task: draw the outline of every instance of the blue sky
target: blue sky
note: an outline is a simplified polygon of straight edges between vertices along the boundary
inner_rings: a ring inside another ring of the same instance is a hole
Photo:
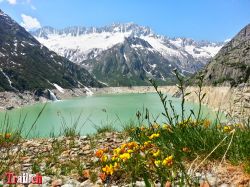
[[[123,23],[128,22],[133,22],[141,25],[150,26],[155,33],[162,34],[171,37],[187,37],[200,40],[223,41],[234,36],[238,31],[250,22],[250,0],[163,0],[0,0],[0,8],[8,14],[19,23],[29,29],[33,29],[42,26],[51,26],[57,28],[80,25],[81,26],[102,26],[119,22]]]

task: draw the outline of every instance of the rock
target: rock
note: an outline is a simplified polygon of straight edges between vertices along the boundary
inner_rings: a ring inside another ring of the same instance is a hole
[[[65,184],[62,186],[66,187],[69,187],[74,186],[72,187],[79,186],[80,186],[81,183],[74,179],[70,179],[66,180]],[[67,185],[68,186],[66,186],[66,185]]]
[[[213,176],[210,174],[211,175],[207,175],[206,178],[206,179],[211,186],[216,186],[217,184],[217,178]]]
[[[87,150],[83,152],[85,155],[88,155],[92,153],[92,151],[91,150]]]
[[[65,139],[63,138],[65,137],[61,136],[56,139],[59,141],[63,141]]]
[[[203,181],[200,185],[200,187],[210,187],[209,183],[206,181],[204,183]]]
[[[83,147],[82,148],[83,151],[90,150],[91,149],[90,145],[87,145]]]
[[[7,105],[6,110],[10,110],[14,109],[14,106],[8,106]]]
[[[83,182],[79,185],[82,187],[90,187],[94,186],[93,182],[92,184],[90,180],[87,180]]]
[[[234,187],[234,186],[227,184],[223,183],[225,184],[222,184],[218,187]],[[235,185],[235,187],[236,187],[236,186]]]
[[[145,182],[143,181],[136,181],[136,185],[135,183],[136,187],[145,187]]]
[[[62,180],[60,179],[56,179],[58,180],[54,180],[51,185],[53,187],[63,186],[62,185]]]
[[[24,168],[25,166],[28,167],[32,165],[31,163],[30,165],[31,159],[28,157],[24,160],[23,161],[24,165],[23,163]]]
[[[101,185],[103,184],[102,180],[100,179],[99,178],[96,182],[96,184]]]
[[[23,167],[31,167],[33,165],[30,163],[27,163],[23,164]],[[27,161],[27,162],[31,160],[30,159],[28,160]]]
[[[89,138],[86,136],[80,136],[79,139],[82,140],[87,140]]]
[[[43,185],[47,185],[48,186],[51,182],[52,181],[51,177],[45,176],[44,177],[43,175],[42,180]]]
[[[76,187],[74,185],[70,184],[65,184],[60,187]]]
[[[91,161],[94,163],[98,162],[100,160],[96,157],[92,157],[94,158],[91,158]]]
[[[84,154],[84,152],[83,151],[80,151],[77,153],[79,156],[83,156]]]
[[[78,152],[79,150],[79,148],[71,148],[72,151]]]

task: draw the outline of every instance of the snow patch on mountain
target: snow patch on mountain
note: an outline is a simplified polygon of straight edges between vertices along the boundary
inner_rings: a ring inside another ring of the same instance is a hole
[[[132,34],[130,33],[132,32],[126,32],[122,33],[118,32],[112,33],[105,32],[101,33],[94,33],[83,35],[72,36],[69,34],[64,34],[60,35],[54,34],[49,34],[47,39],[43,38],[37,38],[41,43],[50,49],[58,53],[59,55],[64,56],[74,61],[75,62],[79,63],[84,60],[88,59],[88,53],[89,55],[92,51],[93,52],[92,57],[93,58],[97,56],[100,52],[108,49],[112,47],[117,44],[122,43],[124,42],[125,38]]]
[[[175,49],[170,48],[163,44],[163,41],[159,39],[154,37],[155,36],[142,36],[141,38],[148,42],[151,46],[165,57],[174,56],[181,57],[181,55],[179,51],[177,50],[173,50]]]
[[[8,75],[1,69],[3,68],[0,68],[0,71],[4,76],[7,80],[10,86],[13,90],[18,91],[15,87],[12,86],[12,82]]]
[[[103,52],[110,49],[116,45],[125,43],[126,38],[138,38],[143,41],[131,43],[129,44],[131,48],[135,49],[135,54],[140,50],[147,55],[149,52],[158,53],[166,59],[171,62],[177,63],[187,70],[194,72],[197,68],[190,69],[196,67],[200,68],[208,62],[220,50],[224,43],[215,43],[203,41],[195,41],[191,39],[183,38],[170,38],[154,34],[150,28],[141,26],[131,23],[126,23],[124,24],[113,24],[108,26],[97,28],[92,27],[88,28],[82,27],[71,27],[59,30],[49,27],[42,28],[32,33],[36,38],[40,42],[51,50],[55,51],[58,54],[67,58],[75,63],[82,64],[83,61],[95,58]],[[129,61],[129,53],[123,55],[125,61]],[[86,69],[88,67],[83,64]]]
[[[59,92],[64,93],[64,89],[57,84],[55,83],[53,83],[54,86]]]

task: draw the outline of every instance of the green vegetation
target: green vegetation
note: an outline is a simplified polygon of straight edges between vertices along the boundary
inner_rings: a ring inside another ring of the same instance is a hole
[[[36,118],[30,128],[25,131],[24,130],[24,126],[27,115],[26,117],[25,115],[23,119],[20,115],[19,120],[19,122],[18,127],[14,129],[12,128],[12,124],[10,119],[6,113],[3,121],[1,122],[0,127],[0,149],[1,151],[5,150],[5,154],[0,154],[0,176],[7,171],[8,171],[10,165],[18,160],[21,155],[23,155],[22,149],[21,142],[23,139],[27,139],[34,128],[37,121],[40,117],[42,113],[46,106],[46,103]],[[14,153],[13,152],[13,147],[17,147]],[[34,170],[36,168],[35,164],[34,166]]]
[[[196,94],[199,99],[199,107],[198,114],[191,110],[188,115],[185,106],[185,98],[189,93],[185,93],[185,82],[183,77],[176,71],[176,75],[179,82],[178,87],[181,94],[181,114],[178,114],[171,101],[168,100],[168,96],[159,91],[157,85],[154,81],[150,81],[154,87],[163,105],[164,109],[162,113],[166,120],[164,124],[158,124],[156,120],[150,118],[148,109],[136,114],[138,122],[132,122],[123,126],[123,130],[119,135],[119,139],[128,141],[127,142],[112,148],[103,148],[96,151],[95,155],[98,159],[98,163],[88,163],[88,167],[92,171],[86,171],[87,158],[82,155],[89,154],[93,154],[93,150],[97,148],[97,144],[100,144],[99,140],[104,137],[105,133],[116,131],[112,122],[108,121],[100,126],[93,124],[96,128],[97,134],[88,137],[88,146],[82,151],[79,147],[79,141],[80,131],[86,121],[80,127],[81,118],[81,114],[76,120],[72,120],[72,124],[68,125],[62,116],[62,130],[60,135],[63,138],[57,138],[52,132],[50,137],[51,145],[48,152],[41,153],[34,157],[31,168],[33,173],[40,172],[48,176],[74,175],[81,177],[86,174],[91,181],[96,182],[99,175],[104,183],[110,184],[116,181],[135,184],[136,181],[143,180],[147,186],[151,186],[155,183],[160,183],[163,187],[167,182],[173,185],[186,186],[200,186],[194,174],[206,164],[210,162],[218,162],[222,164],[225,162],[230,162],[237,165],[242,165],[246,173],[250,172],[250,166],[249,162],[250,158],[250,125],[249,120],[244,124],[222,124],[218,119],[212,122],[207,119],[202,117],[201,103],[205,96],[202,92],[203,76],[199,77],[198,82],[199,89]],[[18,159],[26,156],[26,152],[22,150],[21,143],[23,131],[22,124],[24,124],[25,118],[20,123],[20,127],[16,130],[11,129],[11,124],[6,114],[5,121],[1,124],[0,147],[8,149],[7,154],[0,154],[0,176],[9,169],[9,163],[16,163]],[[44,108],[43,108],[31,128],[22,138],[26,139],[34,127]],[[18,150],[14,155],[11,152],[13,145],[19,145]],[[64,159],[63,163],[60,159]],[[41,163],[45,163],[44,167]],[[78,152],[70,151],[77,150]]]
[[[96,152],[96,156],[99,160],[99,164],[103,173],[103,182],[109,183],[125,174],[125,179],[133,184],[137,181],[143,179],[147,187],[158,181],[163,186],[169,182],[173,185],[186,186],[200,186],[194,175],[196,171],[200,169],[203,165],[209,161],[219,161],[222,165],[226,160],[232,163],[245,164],[245,172],[249,171],[250,147],[250,127],[249,123],[245,124],[234,124],[230,125],[222,124],[217,120],[213,123],[207,119],[202,119],[200,109],[197,115],[191,110],[189,116],[185,116],[184,109],[185,97],[190,93],[185,93],[184,80],[181,75],[175,72],[179,83],[178,87],[182,97],[182,112],[180,117],[177,113],[175,109],[171,104],[171,102],[167,100],[167,95],[162,94],[155,82],[151,81],[157,92],[164,107],[164,112],[162,113],[166,118],[166,124],[158,124],[149,120],[148,110],[144,116],[139,113],[137,115],[140,126],[131,126],[131,128],[125,128],[131,141],[111,150],[101,149]],[[203,77],[199,77],[199,90],[197,93],[201,106],[201,102],[205,96],[202,92],[202,87]],[[142,125],[143,119],[147,121],[148,125]],[[170,102],[170,110],[166,105]]]

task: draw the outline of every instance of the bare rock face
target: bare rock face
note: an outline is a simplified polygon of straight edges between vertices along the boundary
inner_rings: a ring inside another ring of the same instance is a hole
[[[249,24],[241,30],[233,39],[224,46],[214,58],[207,66],[203,72],[205,76],[205,82],[210,85],[227,85],[234,86],[238,85],[242,83],[250,83],[249,79],[250,71],[250,24]]]
[[[66,89],[69,89],[87,86],[90,87],[98,87],[102,85],[85,69],[58,55],[41,44],[29,33],[9,16],[0,10],[0,92],[7,91],[16,92],[33,91],[39,89],[51,89],[56,88],[55,84]]]

